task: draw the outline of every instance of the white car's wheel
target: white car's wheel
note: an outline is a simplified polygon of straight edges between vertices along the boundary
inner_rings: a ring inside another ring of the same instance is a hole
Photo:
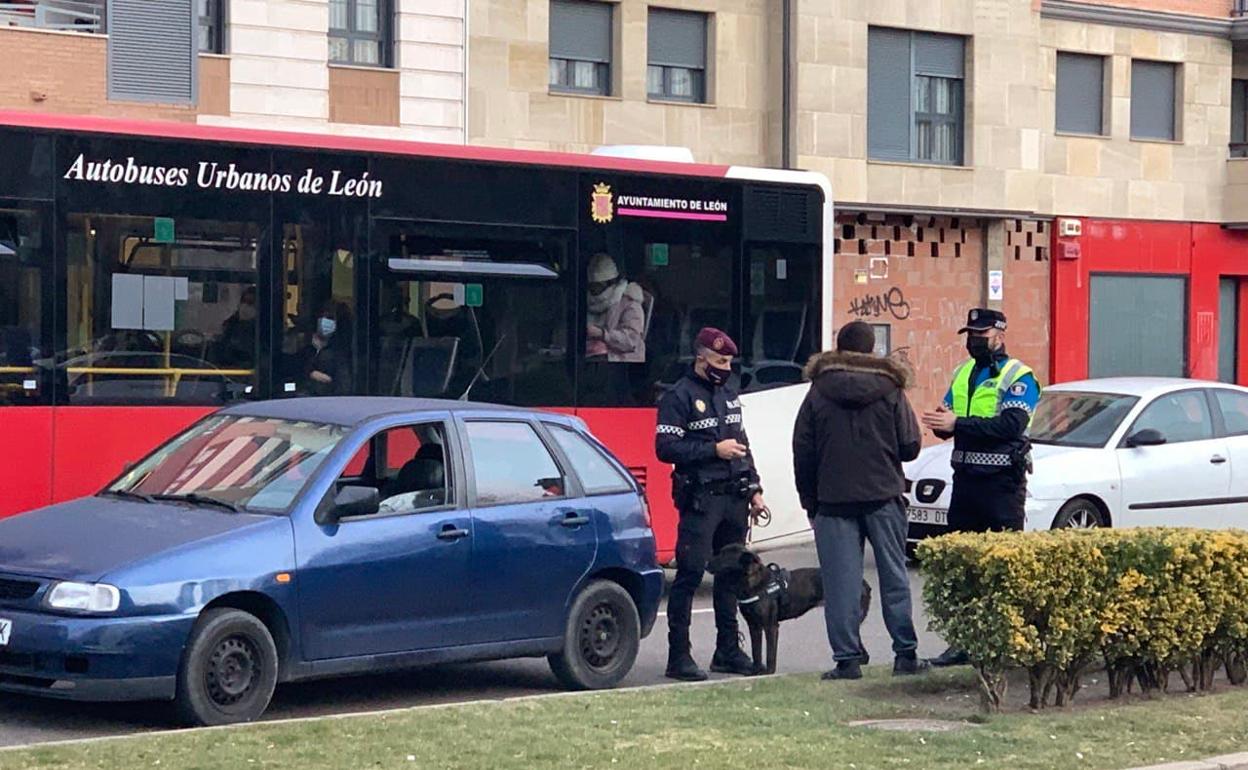
[[[1099,505],[1091,499],[1081,497],[1070,500],[1061,508],[1056,516],[1052,525],[1053,529],[1069,528],[1074,529],[1090,529],[1108,527],[1108,517]]]

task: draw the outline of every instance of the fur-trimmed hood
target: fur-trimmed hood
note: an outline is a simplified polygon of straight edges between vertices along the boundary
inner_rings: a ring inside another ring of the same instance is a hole
[[[804,369],[804,375],[822,395],[834,401],[851,406],[864,406],[887,396],[898,389],[909,389],[914,383],[914,372],[908,365],[899,359],[849,352],[827,351],[813,355]]]

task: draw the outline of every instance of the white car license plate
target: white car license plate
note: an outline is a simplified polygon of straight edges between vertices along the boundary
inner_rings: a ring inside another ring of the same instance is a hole
[[[9,642],[12,626],[11,620],[0,618],[0,647],[7,646]]]
[[[906,509],[908,521],[912,523],[929,524],[941,526],[947,526],[947,510],[910,507]]]

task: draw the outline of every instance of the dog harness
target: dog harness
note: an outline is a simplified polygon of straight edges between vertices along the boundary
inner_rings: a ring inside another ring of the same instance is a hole
[[[777,598],[782,603],[787,594],[789,579],[789,572],[774,563],[767,565],[768,579],[758,591],[745,598],[738,598],[738,604],[743,605],[753,604],[768,596]]]

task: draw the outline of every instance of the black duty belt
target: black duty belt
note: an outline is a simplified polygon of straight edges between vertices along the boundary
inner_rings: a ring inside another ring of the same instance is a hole
[[[715,495],[734,495],[738,494],[741,488],[741,481],[737,479],[728,479],[705,482],[697,485],[695,488],[697,492]]]
[[[951,457],[951,464],[956,465],[994,467],[1011,467],[1014,463],[1013,456],[1008,453],[975,452],[959,450],[953,450]]]

